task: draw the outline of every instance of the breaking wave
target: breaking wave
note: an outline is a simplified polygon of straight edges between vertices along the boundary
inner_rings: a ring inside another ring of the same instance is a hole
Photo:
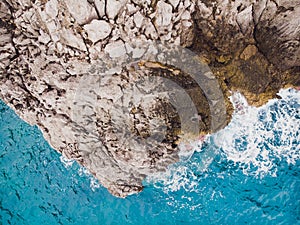
[[[182,190],[199,192],[199,183],[202,179],[215,173],[216,169],[210,169],[212,162],[217,161],[222,163],[224,168],[242,171],[243,175],[253,176],[258,179],[262,179],[266,176],[276,176],[279,162],[284,161],[288,164],[295,164],[300,158],[299,140],[300,120],[300,92],[294,89],[285,89],[278,93],[279,99],[270,100],[266,105],[257,108],[248,105],[246,100],[242,94],[238,93],[233,93],[230,99],[234,106],[235,110],[230,124],[220,131],[210,136],[207,136],[204,142],[198,141],[191,144],[193,150],[188,157],[181,157],[181,161],[170,166],[166,172],[158,173],[152,175],[147,178],[145,183],[152,184],[156,187],[162,189],[167,193]],[[217,176],[222,176],[222,172],[218,171]]]
[[[231,98],[236,110],[232,122],[224,129],[215,135],[215,142],[226,155],[227,159],[239,164],[245,174],[250,174],[256,176],[263,176],[269,174],[276,177],[278,160],[285,160],[289,163],[294,164],[300,158],[299,145],[300,116],[299,112],[300,106],[300,92],[292,89],[282,90],[278,94],[282,99],[272,100],[265,106],[258,108],[252,107],[247,105],[246,101],[242,95],[238,93],[234,94]]]

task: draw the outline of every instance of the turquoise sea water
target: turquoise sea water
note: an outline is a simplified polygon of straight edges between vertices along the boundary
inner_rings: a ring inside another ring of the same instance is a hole
[[[96,224],[216,224],[239,224],[272,225],[285,224],[289,225],[300,224],[300,142],[299,138],[300,118],[300,93],[292,89],[282,92],[282,100],[273,100],[268,105],[258,109],[245,106],[241,97],[236,96],[238,109],[232,122],[223,130],[209,137],[201,147],[195,147],[194,153],[189,157],[184,157],[181,162],[171,165],[167,173],[156,175],[146,180],[144,192],[121,199],[112,196],[102,187],[82,168],[75,162],[67,162],[54,150],[50,148],[37,127],[26,124],[10,109],[0,101],[0,224],[79,224],[91,225]],[[205,156],[207,151],[214,152],[208,160]]]

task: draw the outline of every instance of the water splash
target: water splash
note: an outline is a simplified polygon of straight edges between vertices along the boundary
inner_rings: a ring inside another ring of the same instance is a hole
[[[91,191],[95,191],[101,187],[102,187],[98,180],[85,168],[81,166],[80,167],[78,171],[79,175],[79,176],[88,178],[90,182],[90,188],[93,190]]]
[[[71,167],[72,167],[72,166],[75,161],[76,160],[70,159],[69,159],[65,157],[62,155],[59,157],[61,162],[67,170],[68,169]]]
[[[65,168],[69,170],[73,169],[77,170],[78,171],[78,175],[81,177],[87,178],[90,182],[90,187],[92,191],[95,191],[101,187],[102,187],[98,180],[85,168],[78,164],[76,162],[74,159],[69,159],[61,155],[59,158]],[[77,167],[79,168],[77,169],[74,168],[73,167],[75,162],[76,166],[74,167],[78,168]]]
[[[273,99],[263,106],[258,108],[249,106],[243,95],[239,93],[235,93],[230,97],[235,109],[232,120],[228,126],[222,130],[206,138],[204,142],[194,143],[192,154],[188,157],[182,157],[180,162],[169,166],[168,172],[154,174],[146,179],[145,183],[152,184],[157,188],[162,189],[165,193],[174,192],[181,190],[192,192],[194,191],[199,193],[199,183],[208,176],[214,176],[208,173],[208,168],[215,157],[222,157],[226,164],[241,170],[246,175],[253,176],[261,180],[266,175],[276,176],[279,161],[285,160],[289,164],[295,164],[300,158],[299,144],[300,116],[299,112],[300,104],[300,92],[293,89],[286,89],[279,92],[280,99]],[[219,172],[216,176],[223,176]],[[200,148],[194,148],[198,145]],[[210,158],[206,156],[210,154]]]
[[[257,108],[249,106],[243,96],[238,93],[232,95],[231,100],[234,104],[235,110],[231,123],[224,129],[214,135],[214,142],[225,154],[228,159],[239,165],[245,174],[262,177],[268,174],[272,176],[276,176],[278,160],[284,160],[291,164],[295,164],[296,160],[300,159],[299,143],[300,117],[299,111],[300,103],[300,92],[293,89],[286,89],[279,92],[280,99],[274,99],[270,101],[264,106]]]

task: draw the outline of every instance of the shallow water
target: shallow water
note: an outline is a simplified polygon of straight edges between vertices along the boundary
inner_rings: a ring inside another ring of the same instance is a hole
[[[237,108],[233,120],[225,129],[207,138],[204,144],[195,143],[193,155],[182,157],[181,161],[171,166],[166,173],[154,175],[145,180],[145,189],[141,193],[121,199],[112,196],[102,187],[81,167],[75,162],[65,160],[59,153],[49,147],[38,128],[26,124],[2,102],[0,102],[0,221],[4,224],[146,224],[272,224],[300,224],[300,140],[299,136],[300,120],[300,93],[290,89],[281,92],[282,100],[273,100],[263,107],[257,109],[248,106],[240,95],[236,94],[232,96]]]

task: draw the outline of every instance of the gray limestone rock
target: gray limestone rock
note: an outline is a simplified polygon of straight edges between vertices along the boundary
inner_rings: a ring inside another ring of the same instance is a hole
[[[111,31],[111,27],[109,23],[108,23],[104,20],[92,20],[91,23],[87,24],[83,26],[84,29],[87,33],[89,41],[90,40],[94,43],[100,40],[102,40],[106,38],[110,35]]]

